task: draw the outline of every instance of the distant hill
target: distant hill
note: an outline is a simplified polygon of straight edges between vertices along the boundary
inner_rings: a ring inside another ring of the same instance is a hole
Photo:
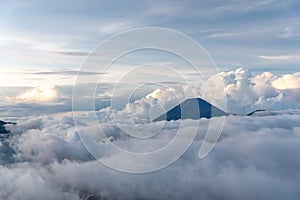
[[[0,134],[5,134],[10,132],[6,130],[4,126],[8,124],[13,124],[9,122],[5,122],[0,120]]]
[[[251,116],[257,114],[255,113],[264,112],[267,110],[256,110],[252,112],[247,114],[247,116]]]
[[[173,108],[164,114],[153,120],[154,122],[158,121],[167,120],[167,121],[183,119],[192,119],[209,118],[227,115],[228,114],[224,111],[214,106],[208,102],[200,98],[191,98],[193,99],[188,99]]]

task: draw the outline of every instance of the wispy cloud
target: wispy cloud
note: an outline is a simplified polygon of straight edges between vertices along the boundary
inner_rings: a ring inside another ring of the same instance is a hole
[[[115,21],[113,22],[107,23],[99,27],[99,29],[102,33],[107,34],[114,34],[128,29],[134,27],[133,23],[128,21]]]
[[[274,0],[265,0],[263,1],[241,1],[237,1],[236,3],[228,4],[218,7],[217,10],[221,12],[229,12],[227,11],[236,12],[251,12],[260,10],[269,9],[272,7],[281,6],[282,4],[274,2]]]
[[[233,33],[227,32],[229,33],[214,33],[206,37],[207,38],[215,39],[218,38],[231,38],[238,35],[238,33]]]
[[[293,23],[295,24],[286,25],[278,35],[278,37],[287,39],[290,38],[298,37],[300,34],[299,35],[300,27],[300,23]]]
[[[265,55],[262,55],[258,56],[259,58],[267,60],[280,61],[300,61],[300,55],[270,55],[272,56]]]
[[[62,71],[56,70],[58,71],[46,71],[32,72],[28,72],[24,74],[39,75],[64,75],[73,76],[78,74],[79,72],[81,76],[82,75],[94,75],[107,74],[105,73],[90,72],[86,71]]]
[[[185,4],[177,4],[174,2],[171,3],[161,2],[159,4],[156,2],[151,2],[149,6],[145,12],[145,14],[150,15],[158,16],[165,15],[171,15],[179,12],[183,10],[184,10]]]
[[[68,56],[86,56],[90,53],[89,52],[83,51],[53,51],[55,52],[51,52],[51,53],[59,55]]]
[[[30,36],[20,35],[0,34],[0,45],[4,46],[15,45],[19,45],[23,46],[25,45],[31,49],[38,50],[48,51],[61,49],[65,48],[65,43],[63,42],[58,42],[51,40],[47,40],[40,38]]]

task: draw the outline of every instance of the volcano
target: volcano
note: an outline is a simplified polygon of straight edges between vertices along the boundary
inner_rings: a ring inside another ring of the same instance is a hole
[[[183,119],[192,119],[209,118],[228,115],[227,114],[227,113],[206,101],[200,98],[191,98],[193,99],[188,99],[173,108],[164,114],[153,120],[153,122],[166,120],[167,121]]]

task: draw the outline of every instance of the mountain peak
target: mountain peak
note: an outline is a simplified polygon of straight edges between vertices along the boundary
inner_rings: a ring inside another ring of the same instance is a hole
[[[192,98],[184,101],[170,110],[164,114],[153,120],[154,122],[158,121],[167,120],[167,121],[183,119],[193,119],[208,118],[227,115],[227,113],[206,101],[200,98]]]

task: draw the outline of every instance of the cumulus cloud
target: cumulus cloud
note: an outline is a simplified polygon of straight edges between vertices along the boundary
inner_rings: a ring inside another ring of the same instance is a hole
[[[102,109],[101,112],[109,115],[113,114],[112,118],[116,118],[122,120],[133,120],[134,122],[143,121],[150,121],[154,119],[177,105],[185,100],[189,98],[202,98],[222,109],[230,113],[239,114],[247,114],[256,110],[270,110],[289,109],[300,108],[300,78],[299,73],[277,76],[270,72],[253,75],[250,71],[240,68],[233,71],[222,72],[209,78],[205,82],[192,85],[179,84],[156,89],[144,97],[131,103],[127,103],[124,109],[118,110],[111,108]]]
[[[23,117],[35,115],[44,115],[57,113],[64,112],[72,112],[72,101],[73,85],[42,85],[44,86],[30,87],[18,87],[0,88],[0,94],[2,95],[2,99],[0,99],[0,119],[7,119],[19,117]],[[95,100],[96,106],[99,109],[110,105],[110,100],[109,96],[106,96],[108,90],[112,87],[111,84],[101,84],[97,89],[97,95]],[[91,106],[86,102],[90,99],[94,100],[94,94],[89,93],[90,89],[95,85],[93,84],[83,84],[78,87],[78,89],[80,92],[81,96],[84,100],[80,106],[78,106],[80,110],[87,110]]]
[[[295,89],[300,88],[300,73],[296,73],[294,74],[287,74],[280,77],[272,82],[272,85],[276,88],[281,90],[290,89]]]
[[[41,86],[28,90],[21,94],[16,97],[16,98],[18,101],[27,102],[48,102],[58,97],[58,93],[54,85],[49,85],[51,86]]]
[[[300,178],[299,174],[300,160],[298,153],[300,149],[300,110],[279,111],[265,112],[265,115],[249,116],[228,116],[219,142],[210,154],[205,158],[200,160],[197,155],[203,140],[209,120],[201,118],[197,136],[194,143],[184,155],[172,165],[162,170],[153,173],[137,175],[120,173],[103,166],[89,155],[80,141],[71,116],[65,115],[57,115],[33,118],[28,120],[19,121],[17,125],[9,125],[8,129],[12,132],[12,136],[0,142],[5,143],[15,152],[11,155],[13,162],[1,163],[0,170],[1,179],[0,186],[0,199],[85,199],[91,195],[109,199],[266,199],[299,199]],[[168,122],[160,134],[146,140],[139,140],[124,134],[112,120],[108,122],[99,118],[101,127],[110,136],[114,138],[115,144],[130,151],[139,152],[148,152],[160,148],[166,144],[175,136],[179,121]],[[146,123],[135,124],[140,127],[141,131],[151,133],[159,123],[151,123],[152,129],[145,129]],[[96,134],[93,124],[82,123],[78,126]],[[191,124],[187,120],[182,122],[183,130],[188,131]],[[132,126],[125,122],[124,126]],[[82,114],[89,117],[89,113]]]
[[[230,112],[237,113],[244,113],[250,112],[257,109],[277,109],[298,108],[300,107],[299,100],[299,93],[300,89],[299,84],[299,73],[291,74],[287,75],[277,76],[270,72],[264,72],[260,74],[254,75],[247,70],[240,68],[236,70],[228,72],[223,72],[217,75],[221,77],[224,82],[225,86],[224,90],[226,95],[227,101],[227,107]],[[208,80],[208,85],[214,83],[210,83],[214,80]],[[219,99],[215,98],[213,101],[217,103]],[[218,88],[222,91],[224,88]]]

